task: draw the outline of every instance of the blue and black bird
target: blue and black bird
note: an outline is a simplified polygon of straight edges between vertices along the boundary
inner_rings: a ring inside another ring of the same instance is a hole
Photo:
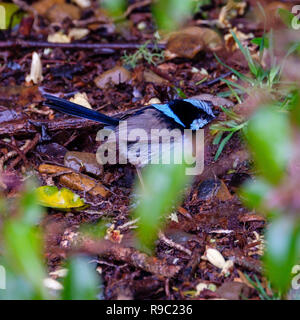
[[[142,167],[146,164],[151,163],[155,163],[159,159],[164,159],[165,149],[169,157],[170,145],[164,148],[164,139],[159,140],[155,139],[155,134],[160,134],[164,128],[170,131],[175,129],[180,132],[179,143],[185,140],[185,129],[189,129],[193,131],[201,129],[215,117],[211,108],[211,102],[202,100],[192,99],[176,99],[164,104],[154,104],[142,107],[138,109],[130,110],[114,117],[111,117],[99,112],[57,97],[51,95],[45,94],[46,100],[44,104],[58,111],[71,115],[99,122],[108,126],[114,135],[123,140],[127,140],[126,151],[120,148],[119,155],[123,160],[126,159],[137,167]],[[130,137],[130,132],[135,129],[143,129],[147,136],[146,141],[144,137],[135,138]],[[139,157],[136,156],[136,144],[139,143]],[[126,132],[124,132],[124,128],[121,124],[126,122]],[[109,137],[105,144],[114,141]],[[152,147],[148,146],[152,143]],[[156,141],[150,141],[151,139]]]

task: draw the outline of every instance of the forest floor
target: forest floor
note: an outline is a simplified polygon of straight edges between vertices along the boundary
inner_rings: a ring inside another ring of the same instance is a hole
[[[11,183],[3,192],[10,199],[17,193],[17,179],[23,180],[25,172],[37,177],[41,185],[54,185],[71,189],[74,183],[60,178],[68,173],[66,154],[72,158],[68,163],[72,170],[78,170],[78,163],[83,163],[87,160],[90,166],[80,171],[101,184],[110,193],[103,196],[98,192],[91,193],[84,185],[82,190],[72,188],[91,206],[80,211],[72,210],[68,212],[49,208],[41,224],[45,233],[46,244],[44,253],[49,273],[62,267],[65,260],[74,250],[88,253],[102,277],[105,299],[127,298],[134,299],[259,299],[258,293],[247,279],[256,275],[267,291],[267,280],[262,275],[263,233],[266,221],[264,217],[244,207],[237,194],[239,186],[252,175],[248,152],[238,133],[227,143],[218,160],[214,160],[218,147],[212,143],[214,138],[208,125],[205,129],[205,168],[203,174],[195,178],[182,203],[171,215],[163,235],[158,239],[154,257],[147,257],[130,246],[135,225],[131,218],[133,185],[135,180],[135,169],[130,166],[105,166],[100,173],[94,162],[88,157],[67,153],[71,151],[95,153],[97,149],[96,134],[100,127],[97,123],[67,116],[43,106],[43,93],[50,93],[68,99],[77,93],[86,93],[85,98],[93,108],[109,115],[145,105],[154,98],[164,102],[177,98],[206,94],[214,101],[214,112],[217,116],[213,123],[227,119],[218,103],[218,94],[229,90],[222,78],[236,80],[229,71],[216,60],[214,53],[225,63],[243,73],[248,73],[246,65],[230,37],[229,30],[233,28],[245,36],[243,40],[255,51],[256,47],[250,43],[250,38],[262,36],[264,26],[250,19],[251,8],[247,7],[241,15],[234,16],[215,34],[206,37],[220,37],[220,41],[225,43],[225,50],[212,51],[207,44],[210,38],[205,41],[207,22],[218,20],[221,9],[217,0],[203,9],[208,17],[204,22],[197,13],[187,26],[202,29],[203,34],[201,42],[190,28],[185,37],[185,44],[178,35],[179,45],[174,49],[175,57],[154,57],[154,64],[138,58],[128,69],[128,56],[136,52],[135,44],[157,43],[157,36],[149,5],[132,7],[125,21],[118,23],[112,22],[103,12],[92,9],[71,8],[48,11],[35,6],[40,15],[34,19],[30,17],[23,18],[20,28],[0,33],[0,137],[2,142],[0,149],[0,171],[9,178]],[[73,244],[79,236],[79,227],[87,223],[96,223],[107,217],[113,225],[101,246],[85,240],[75,250]],[[58,46],[46,45],[50,35],[63,36],[58,30],[64,30],[65,37],[73,29],[79,28],[88,33],[82,38],[74,31],[80,40],[65,42]],[[42,65],[42,81],[27,81],[30,73],[33,52],[38,52]],[[215,261],[204,256],[208,248],[214,248],[227,260],[232,261],[231,267],[223,272]],[[231,96],[221,101],[231,107],[238,103],[236,98]],[[169,45],[165,41],[159,40],[159,54]],[[151,55],[155,51],[143,48]],[[102,74],[107,71],[111,80]],[[13,151],[17,151],[11,156],[7,155]],[[87,44],[95,46],[88,49]]]

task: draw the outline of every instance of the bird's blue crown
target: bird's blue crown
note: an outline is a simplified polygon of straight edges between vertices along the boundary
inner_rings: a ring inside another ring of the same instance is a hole
[[[192,99],[187,99],[179,100],[175,99],[166,104],[153,104],[153,107],[160,111],[173,120],[179,124],[184,128],[193,130],[197,130],[203,127],[212,120],[215,116],[212,111],[211,106],[211,102],[207,101]]]

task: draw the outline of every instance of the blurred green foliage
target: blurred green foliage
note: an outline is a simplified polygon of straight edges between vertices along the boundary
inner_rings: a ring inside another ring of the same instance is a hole
[[[88,258],[80,256],[72,257],[67,264],[66,267],[68,269],[68,273],[63,282],[64,289],[62,293],[62,300],[95,300],[99,291],[100,283],[99,276],[95,272],[93,266],[89,262]]]
[[[24,15],[24,13],[20,11],[19,7],[15,4],[14,3],[10,3],[0,2],[0,30],[3,29],[8,29],[9,27],[13,28],[15,26],[20,23],[21,20]]]
[[[184,0],[186,1],[178,0],[158,0],[152,2],[151,8],[154,18],[159,29],[168,30],[174,30],[183,24],[186,20],[192,16],[192,14],[198,12],[202,6],[210,3],[210,0]],[[116,18],[120,18],[125,11],[127,2],[126,0],[100,0],[100,4],[109,12],[112,17]]]
[[[118,17],[122,15],[122,14],[125,10],[127,1],[125,0],[100,0],[100,4],[104,7],[103,8],[107,10],[112,17]]]
[[[186,165],[181,165],[170,164],[168,165],[149,165],[143,172],[145,188],[141,190],[138,188],[137,192],[141,191],[141,198],[137,208],[133,213],[134,217],[139,219],[137,233],[137,239],[139,240],[138,247],[143,250],[149,253],[153,250],[159,229],[164,226],[166,215],[170,214],[172,207],[177,205],[182,199],[183,192],[186,184],[191,180],[190,176],[186,175]]]
[[[3,222],[1,226],[1,245],[4,249],[3,255],[0,256],[0,265],[5,268],[6,278],[6,290],[0,290],[0,299],[4,300],[11,299],[27,299],[31,300],[36,299],[96,299],[96,296],[99,291],[99,277],[88,263],[87,258],[79,257],[72,258],[68,264],[69,271],[64,283],[64,288],[61,293],[57,292],[54,294],[45,286],[44,281],[47,276],[46,266],[43,255],[44,245],[42,228],[39,224],[40,220],[44,214],[44,209],[38,203],[37,195],[34,186],[31,182],[28,184],[19,200],[15,198],[13,205],[7,200],[2,199],[2,216]]]
[[[277,108],[272,106],[267,106],[259,109],[249,122],[246,136],[251,150],[253,154],[254,160],[258,169],[267,181],[272,184],[278,184],[283,176],[287,165],[287,163],[291,156],[291,130],[287,113],[279,112]]]
[[[179,0],[163,0],[155,1],[152,6],[152,12],[156,21],[157,25],[159,29],[168,30],[173,30],[180,26],[189,17],[190,17],[193,10],[195,4],[195,0],[183,0],[185,1]]]

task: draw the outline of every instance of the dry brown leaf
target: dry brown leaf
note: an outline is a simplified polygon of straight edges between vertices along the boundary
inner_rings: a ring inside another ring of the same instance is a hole
[[[46,12],[46,16],[51,22],[55,22],[62,23],[64,19],[68,18],[72,20],[77,20],[79,19],[81,14],[80,9],[76,6],[71,4],[63,3],[59,3],[54,5]]]
[[[213,30],[208,28],[193,27],[189,27],[180,31],[170,34],[167,43],[166,57],[171,59],[175,57],[194,58],[196,54],[202,50],[206,49],[216,51],[222,48],[222,40],[218,33]]]
[[[165,79],[161,77],[152,71],[150,70],[145,70],[143,74],[145,82],[150,82],[159,85],[168,84],[168,81]]]
[[[232,196],[227,187],[225,183],[221,180],[220,181],[221,184],[220,187],[216,196],[219,200],[224,201],[226,201],[232,199],[233,196]]]
[[[89,8],[91,5],[91,1],[89,0],[72,0],[72,2],[73,2],[79,6],[80,7],[84,9]]]
[[[238,15],[242,15],[244,14],[247,3],[243,1],[241,2],[237,2],[234,0],[228,0],[227,5],[223,6],[220,12],[218,20],[220,26],[223,27],[229,27],[231,26],[230,21],[232,19],[238,16]]]
[[[70,98],[70,100],[69,101],[83,106],[87,108],[92,109],[92,108],[88,100],[87,94],[85,92],[81,93],[79,93],[79,92],[75,94],[74,97]]]
[[[45,164],[41,164],[38,169],[40,173],[45,174],[61,174],[59,181],[62,185],[74,190],[87,192],[93,196],[98,196],[107,197],[110,193],[100,182],[93,179],[85,175],[74,172],[71,169],[61,166]]]
[[[190,97],[192,99],[204,100],[209,101],[215,106],[220,106],[233,107],[234,105],[234,103],[228,99],[220,97],[205,93],[206,94],[202,94]]]
[[[71,42],[71,38],[69,36],[64,34],[60,31],[53,34],[49,34],[48,37],[48,42],[53,43],[69,43]]]
[[[111,83],[116,85],[129,81],[131,78],[131,74],[128,70],[123,67],[119,66],[115,66],[115,67],[107,71],[96,77],[94,81],[97,86],[98,87],[102,89],[106,87]]]
[[[79,40],[85,37],[89,34],[90,30],[86,28],[74,28],[70,29],[70,30],[67,36],[73,40]]]
[[[49,9],[53,6],[57,4],[62,4],[66,1],[64,0],[42,0],[37,2],[36,2],[32,5],[35,10],[36,10],[39,15],[44,16]]]

